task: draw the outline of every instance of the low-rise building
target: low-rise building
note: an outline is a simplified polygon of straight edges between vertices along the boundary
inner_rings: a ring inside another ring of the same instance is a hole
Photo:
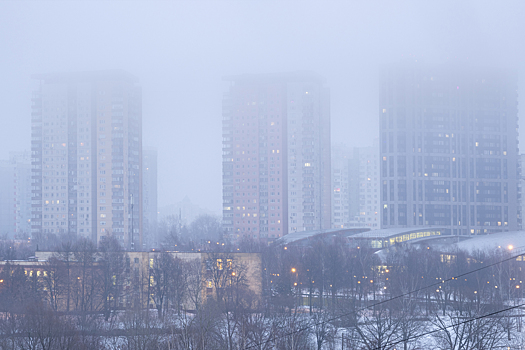
[[[158,283],[163,283],[158,276],[161,272],[168,275],[177,272],[175,266],[185,275],[186,283],[193,283],[194,295],[185,294],[181,301],[181,308],[192,311],[198,307],[197,303],[202,303],[211,298],[221,298],[227,289],[236,286],[251,294],[251,300],[262,295],[262,266],[260,254],[254,253],[224,253],[162,252],[158,251],[142,252],[111,252],[103,254],[96,252],[81,253],[80,252],[36,252],[36,256],[24,261],[0,261],[0,274],[5,268],[10,269],[9,274],[19,267],[23,268],[25,276],[33,278],[35,283],[39,283],[44,291],[49,292],[49,280],[60,281],[71,293],[61,293],[54,302],[59,311],[79,311],[81,306],[80,299],[90,299],[90,311],[100,311],[107,306],[103,298],[110,300],[110,309],[122,309],[139,303],[143,307],[156,308],[155,289]],[[163,254],[167,254],[180,264],[164,264]],[[85,284],[89,284],[89,288],[82,288]],[[121,271],[120,274],[113,271]],[[2,287],[0,282],[0,292]]]

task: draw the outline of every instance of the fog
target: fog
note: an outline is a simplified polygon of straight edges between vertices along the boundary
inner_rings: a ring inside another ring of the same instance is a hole
[[[525,25],[523,21],[525,5],[521,2],[412,2],[275,2],[271,1],[165,2],[13,2],[1,1],[0,6],[0,158],[7,158],[10,151],[30,150],[31,92],[35,83],[29,76],[34,73],[112,69],[125,69],[140,78],[143,91],[143,146],[157,148],[159,156],[159,207],[179,201],[186,195],[195,203],[218,214],[221,208],[221,102],[225,84],[221,77],[233,74],[311,70],[323,75],[331,91],[332,143],[343,142],[350,146],[367,146],[378,133],[378,68],[383,64],[409,58],[433,62],[470,62],[477,65],[512,67],[518,69],[521,79],[525,70]],[[524,105],[524,90],[521,84],[519,102]]]

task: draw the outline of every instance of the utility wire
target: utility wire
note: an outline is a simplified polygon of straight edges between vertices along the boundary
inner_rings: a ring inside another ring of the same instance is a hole
[[[503,309],[498,310],[487,314],[474,317],[448,326],[443,328],[439,328],[412,336],[403,339],[388,343],[383,346],[374,348],[371,350],[379,350],[396,345],[403,342],[412,340],[438,332],[454,327],[474,321],[499,314],[499,313],[509,311],[520,307],[525,306],[525,304],[520,304],[514,306]]]
[[[514,260],[519,257],[525,254],[524,252],[520,254],[514,255],[494,263],[483,266],[468,272],[463,273],[453,277],[433,283],[429,285],[422,287],[416,289],[382,301],[377,302],[368,306],[336,316],[320,322],[315,323],[279,336],[274,336],[272,340],[268,339],[265,343],[281,338],[293,335],[297,333],[305,331],[312,327],[320,325],[334,321],[343,317],[349,316],[356,313],[391,301],[396,300],[432,287],[434,287],[470,274],[495,266],[507,261]],[[264,343],[257,343],[252,345],[245,347],[245,349],[249,349],[259,347]]]

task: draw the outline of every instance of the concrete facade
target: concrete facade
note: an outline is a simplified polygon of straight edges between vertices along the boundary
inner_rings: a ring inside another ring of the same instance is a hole
[[[0,235],[6,235],[10,239],[16,238],[25,239],[29,238],[31,234],[31,161],[29,152],[11,152],[8,160],[0,161]]]
[[[519,226],[518,189],[518,155],[517,76],[515,72],[499,69],[484,69],[467,66],[441,65],[431,66],[414,62],[395,65],[384,69],[381,74],[379,111],[381,168],[381,220],[383,228],[422,226],[443,226],[447,234],[466,235],[516,230]]]
[[[143,149],[142,167],[143,171],[143,188],[142,192],[143,198],[143,232],[144,241],[148,248],[158,247],[160,242],[157,236],[158,211],[157,194],[158,189],[157,184],[157,151],[154,149]]]
[[[288,73],[268,75],[247,75],[225,78],[232,83],[223,100],[223,226],[228,237],[233,240],[248,238],[269,242],[290,232],[329,228],[331,219],[330,176],[330,125],[329,92],[319,77],[311,73]]]
[[[356,157],[359,163],[359,216],[358,221],[364,226],[374,230],[381,228],[380,213],[380,173],[379,150],[379,141],[377,138],[372,146],[358,148],[358,153]]]
[[[32,97],[32,234],[77,235],[87,237],[98,243],[110,235],[115,236],[126,249],[142,248],[142,122],[141,89],[135,77],[123,71],[101,71],[69,74],[43,74],[33,76],[39,84]]]

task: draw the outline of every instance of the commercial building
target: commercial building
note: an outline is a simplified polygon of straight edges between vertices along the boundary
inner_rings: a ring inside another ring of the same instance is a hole
[[[39,84],[32,97],[32,220],[31,230],[33,235],[38,234],[73,235],[87,237],[98,243],[111,235],[115,237],[128,249],[139,249],[142,245],[142,133],[141,90],[137,78],[123,71],[101,71],[96,72],[53,74],[40,74],[33,76]]]
[[[229,90],[223,97],[223,226],[228,236],[234,240],[249,238],[264,241],[271,241],[290,232],[315,230],[329,228],[331,219],[330,121],[329,92],[323,83],[323,79],[312,73],[298,72],[294,73],[259,75],[244,75],[225,78],[230,82]]]
[[[414,62],[394,65],[384,69],[381,74],[379,111],[381,167],[381,219],[383,228],[422,226],[443,226],[446,234],[466,235],[518,230],[518,156],[517,75],[513,72],[501,69],[483,69],[470,66],[440,65],[432,66]]]
[[[443,234],[445,228],[439,227],[425,227],[404,228],[393,228],[367,231],[358,233],[352,236],[348,237],[348,244],[352,247],[366,247],[376,249],[384,249],[400,243],[410,242],[410,243],[424,240],[430,237],[439,236]]]

